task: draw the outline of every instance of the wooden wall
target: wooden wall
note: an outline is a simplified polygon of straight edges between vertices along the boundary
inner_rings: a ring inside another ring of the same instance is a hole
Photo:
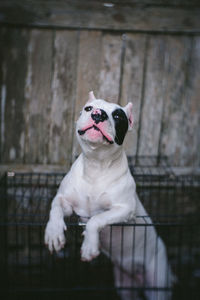
[[[13,26],[4,23],[0,28],[0,87],[1,97],[0,114],[1,118],[0,127],[0,164],[60,164],[68,166],[80,150],[77,144],[74,132],[75,122],[90,90],[94,91],[96,96],[123,105],[130,101],[133,103],[135,125],[133,130],[126,139],[126,150],[129,155],[169,155],[174,166],[200,166],[200,31],[195,26],[195,32],[189,32],[185,29],[181,32],[174,33],[170,30],[161,31],[151,30],[112,30],[103,28],[73,28],[54,26]]]

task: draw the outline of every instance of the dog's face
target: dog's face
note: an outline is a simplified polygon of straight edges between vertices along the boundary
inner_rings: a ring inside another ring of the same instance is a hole
[[[77,122],[76,130],[77,134],[80,144],[85,141],[86,143],[105,145],[110,147],[113,146],[122,146],[127,131],[131,129],[133,125],[132,108],[132,103],[127,104],[124,108],[116,104],[107,102],[103,100],[95,98],[93,92],[90,92],[88,101],[82,110],[79,118]]]

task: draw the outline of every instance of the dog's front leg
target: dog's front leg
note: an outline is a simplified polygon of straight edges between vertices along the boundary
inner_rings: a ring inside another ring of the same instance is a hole
[[[104,227],[107,225],[125,221],[125,220],[129,219],[130,215],[132,215],[130,212],[130,207],[122,206],[116,206],[109,210],[94,216],[87,222],[85,231],[84,232],[84,240],[81,249],[81,259],[84,261],[89,261],[99,255],[99,231]]]
[[[53,250],[57,251],[61,250],[64,246],[65,242],[65,237],[64,232],[67,228],[64,221],[64,216],[70,216],[72,213],[72,208],[67,202],[65,198],[62,194],[57,194],[53,200],[52,202],[49,220],[46,227],[45,232],[45,243],[48,247],[52,254]]]

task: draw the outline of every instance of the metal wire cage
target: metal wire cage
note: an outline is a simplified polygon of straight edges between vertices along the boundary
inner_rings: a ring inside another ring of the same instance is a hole
[[[44,230],[48,218],[51,202],[64,175],[63,173],[19,173],[9,172],[1,178],[0,224],[1,244],[0,251],[1,289],[2,299],[53,299],[60,297],[67,299],[81,299],[85,297],[92,299],[120,299],[120,293],[128,289],[132,292],[132,299],[148,299],[145,293],[147,289],[166,292],[172,291],[171,299],[200,299],[199,287],[200,283],[200,235],[199,208],[200,176],[175,176],[168,164],[166,158],[156,157],[130,157],[129,165],[136,182],[138,196],[151,217],[154,224],[148,222],[149,216],[141,216],[138,223],[114,224],[109,226],[110,258],[112,254],[113,234],[117,227],[120,233],[121,261],[125,260],[123,256],[124,226],[129,226],[134,230],[130,244],[133,255],[137,246],[133,243],[135,227],[140,226],[144,227],[144,240],[146,239],[148,226],[153,226],[166,245],[169,263],[176,278],[175,284],[164,289],[158,286],[149,287],[143,283],[138,286],[132,285],[127,287],[124,283],[123,273],[119,274],[118,283],[114,282],[112,261],[102,253],[90,263],[80,262],[80,248],[82,241],[81,234],[84,226],[76,215],[66,220],[68,230],[66,235],[67,241],[65,248],[57,254],[50,255],[43,242]],[[154,300],[160,299],[155,294]]]

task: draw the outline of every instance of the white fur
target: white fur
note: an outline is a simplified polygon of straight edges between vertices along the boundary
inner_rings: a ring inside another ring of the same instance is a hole
[[[101,247],[103,252],[109,255],[109,233],[110,227],[106,225],[128,221],[134,221],[137,223],[145,222],[144,218],[135,218],[135,216],[143,216],[147,214],[137,196],[136,191],[136,186],[133,178],[129,171],[127,159],[123,148],[115,143],[111,144],[106,141],[101,135],[93,137],[88,133],[77,137],[82,148],[83,152],[73,164],[70,171],[63,179],[51,206],[50,217],[45,230],[45,241],[50,251],[54,250],[59,251],[65,244],[64,230],[66,230],[66,226],[64,222],[64,216],[69,216],[74,212],[83,218],[89,218],[84,233],[84,238],[81,250],[81,257],[83,261],[89,261],[99,255],[99,239],[101,239]],[[122,242],[121,244],[120,226],[113,227],[112,238],[112,256],[111,258],[115,265],[115,275],[116,285],[125,286],[132,286],[134,281],[134,276],[132,266],[137,266],[140,268],[144,265],[146,272],[146,282],[148,286],[155,286],[166,287],[168,279],[169,287],[172,277],[171,272],[168,264],[165,247],[161,239],[157,237],[156,231],[153,226],[146,227],[142,226],[137,227],[129,226],[124,227],[123,252],[123,263],[121,260]],[[114,141],[115,133],[114,122],[112,118],[112,111],[121,107],[116,104],[111,103],[95,98],[93,92],[90,92],[87,105],[106,111],[108,118],[103,125],[109,137]],[[86,125],[91,123],[91,112],[86,112],[84,108],[77,123],[76,130],[82,129]],[[129,121],[129,129],[131,129],[133,124],[132,111],[132,104],[129,103],[126,107],[122,108],[125,112]],[[169,293],[160,292],[156,298],[154,292],[146,292],[148,299],[169,299]],[[132,299],[133,294],[129,291],[121,293],[122,298]],[[119,282],[119,274],[121,271],[124,275],[124,282]],[[133,248],[130,244],[133,240],[133,234],[135,243],[133,256]],[[158,274],[155,280],[155,267]],[[150,217],[148,223],[152,224]],[[144,262],[144,249],[146,254]],[[146,241],[143,240],[145,235]]]

